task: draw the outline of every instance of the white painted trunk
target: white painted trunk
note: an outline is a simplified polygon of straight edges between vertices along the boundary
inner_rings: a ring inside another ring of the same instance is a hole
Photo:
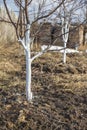
[[[64,44],[64,48],[63,59],[63,63],[66,63],[66,45],[68,40],[69,32],[69,21],[66,19],[62,18],[62,31]]]
[[[63,63],[66,63],[66,42],[65,41],[64,46],[65,50],[64,48],[63,58]]]
[[[30,52],[28,51],[26,51],[26,97],[28,101],[32,100],[32,96],[31,87],[31,63]]]
[[[28,101],[32,100],[32,96],[31,87],[31,56],[30,43],[30,25],[27,25],[26,38],[26,42],[25,40],[26,44],[25,42],[26,48],[26,97]]]

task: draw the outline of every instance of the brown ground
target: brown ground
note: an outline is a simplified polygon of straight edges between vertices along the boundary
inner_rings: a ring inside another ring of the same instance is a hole
[[[87,53],[77,54],[68,54],[67,57],[67,64],[64,65],[62,62],[62,55],[58,53],[48,53],[39,58],[32,63],[32,89],[34,97],[33,101],[30,103],[26,101],[25,90],[25,58],[22,52],[20,55],[20,51],[22,48],[20,49],[20,45],[16,44],[9,45],[11,44],[3,45],[1,43],[0,50],[0,130],[87,130]]]

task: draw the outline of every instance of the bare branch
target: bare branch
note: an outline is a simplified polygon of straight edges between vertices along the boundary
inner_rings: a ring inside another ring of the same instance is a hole
[[[21,1],[17,0],[14,0],[14,1],[16,5],[16,6],[20,7],[21,6],[24,10],[24,7],[22,5],[22,1],[20,0]]]
[[[48,51],[51,47],[50,45],[46,47],[47,48],[43,50],[31,58],[31,61],[35,60],[35,59]]]
[[[27,6],[31,4],[32,0],[30,0],[27,4]]]
[[[27,24],[30,24],[28,13],[28,0],[25,0],[25,12],[26,20]]]
[[[27,50],[26,46],[24,42],[24,39],[20,40],[22,39],[20,37],[18,41],[21,43],[25,50]]]
[[[61,6],[64,2],[66,0],[62,0],[62,2],[58,5],[56,5],[58,6],[54,8],[51,12],[46,15],[39,17],[33,22],[35,22],[41,19],[46,18],[53,14],[60,6],[61,8]]]
[[[8,15],[9,19],[15,28],[16,30],[16,26],[12,19],[10,14],[9,11],[8,7],[7,6],[6,0],[3,0],[6,11]]]

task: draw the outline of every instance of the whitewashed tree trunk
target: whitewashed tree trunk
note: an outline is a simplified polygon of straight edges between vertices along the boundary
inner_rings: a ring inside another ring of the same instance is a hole
[[[26,34],[25,38],[26,37],[25,39],[26,51],[26,97],[28,101],[32,100],[32,96],[31,87],[31,55],[30,42],[30,26],[28,23],[27,27],[26,31],[27,29]]]
[[[66,63],[66,42],[64,42],[64,46],[65,50],[64,48],[63,59],[63,63]]]
[[[29,53],[31,52],[26,52],[26,97],[28,101],[32,100],[32,96],[31,87],[31,59],[29,57]]]
[[[31,47],[30,43],[31,45],[30,38],[30,26],[31,25],[27,24],[26,31],[24,39],[20,39],[20,37],[18,41],[23,45],[25,51],[26,61],[26,97],[28,101],[31,101],[32,99],[31,84],[31,61],[32,63],[31,56]]]
[[[69,21],[66,19],[62,18],[62,33],[64,44],[64,48],[63,59],[63,63],[66,63],[66,47],[68,39],[69,33]]]

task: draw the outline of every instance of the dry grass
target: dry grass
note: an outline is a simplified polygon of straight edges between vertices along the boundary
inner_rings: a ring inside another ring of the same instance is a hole
[[[79,48],[80,51],[84,51],[87,50],[87,44],[85,45],[81,45]]]
[[[5,72],[9,72],[14,71],[15,72],[16,70],[16,72],[20,70],[20,68],[17,63],[15,63],[11,61],[4,61],[0,62],[0,70],[3,70],[3,67]]]

